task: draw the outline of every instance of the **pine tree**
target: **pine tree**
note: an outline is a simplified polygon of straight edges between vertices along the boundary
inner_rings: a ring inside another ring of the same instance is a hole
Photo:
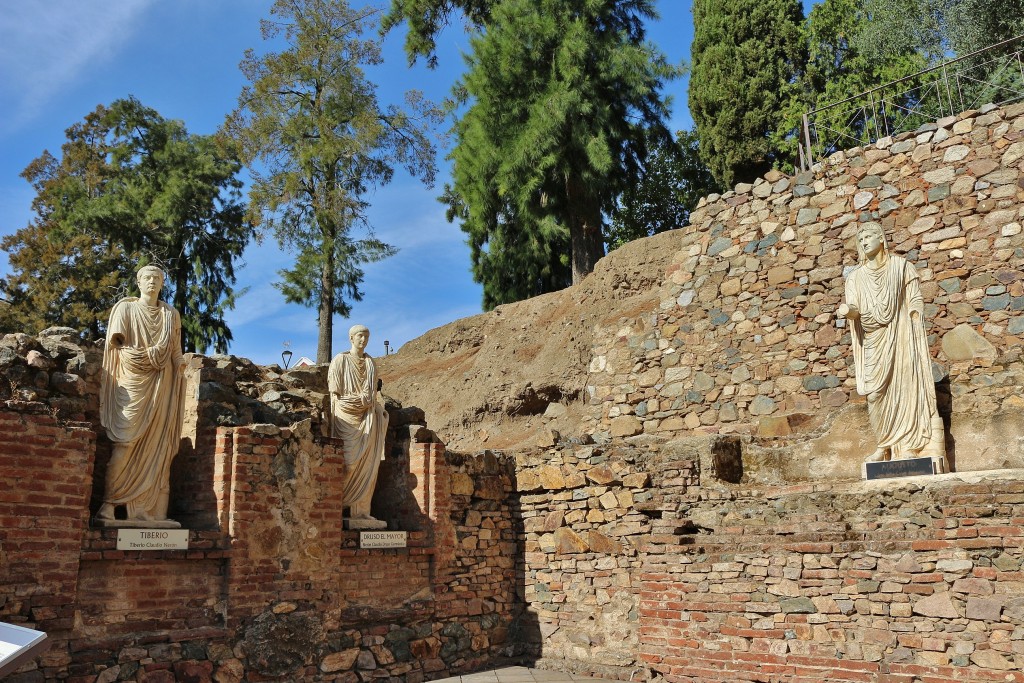
[[[197,352],[212,346],[225,353],[232,335],[223,318],[234,302],[234,265],[254,233],[243,220],[244,207],[240,202],[239,160],[209,137],[189,134],[182,122],[164,118],[132,97],[98,108],[68,130],[60,159],[46,151],[21,174],[36,188],[33,223],[5,240],[2,247],[9,252],[13,273],[0,284],[0,291],[11,304],[9,319],[36,327],[57,324],[86,329],[92,337],[101,334],[107,311],[119,297],[127,295],[137,267],[154,261],[166,271],[166,297],[181,313],[184,349]]]
[[[601,0],[580,5],[563,0],[504,0],[494,6],[485,29],[473,38],[467,72],[461,84],[470,105],[455,126],[456,144],[452,152],[453,181],[446,196],[473,248],[475,277],[484,284],[486,307],[562,284],[568,262],[573,283],[583,278],[604,253],[604,217],[614,210],[616,197],[638,177],[646,159],[648,138],[670,139],[664,124],[669,109],[658,93],[664,81],[680,73],[658,50],[644,41],[643,20],[655,16],[649,0]]]
[[[694,0],[692,7],[694,22],[694,38],[691,49],[691,75],[689,83],[689,103],[700,144],[700,153],[721,186],[728,188],[739,182],[751,182],[773,167],[792,163],[795,141],[786,120],[786,109],[795,98],[796,80],[806,61],[806,45],[802,31],[802,8],[799,0]]]
[[[382,108],[378,102],[375,85],[366,78],[363,68],[381,63],[380,41],[364,36],[377,11],[372,9],[353,10],[341,0],[277,0],[270,11],[274,19],[262,22],[263,38],[285,37],[287,48],[260,56],[249,49],[240,67],[251,83],[242,90],[236,111],[227,118],[224,132],[239,145],[244,159],[253,166],[249,216],[273,232],[281,245],[297,253],[295,266],[281,271],[282,281],[277,285],[288,301],[318,309],[318,364],[331,361],[334,314],[347,316],[350,302],[361,300],[362,265],[390,256],[396,249],[375,238],[365,219],[367,191],[390,182],[396,163],[430,183],[435,173],[434,149],[428,137],[429,128],[440,120],[440,111],[413,91],[407,95],[407,111],[395,106]],[[367,230],[361,239],[354,230],[361,225]]]

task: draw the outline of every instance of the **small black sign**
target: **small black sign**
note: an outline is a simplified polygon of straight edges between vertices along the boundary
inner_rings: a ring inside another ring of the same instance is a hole
[[[877,462],[871,462],[865,463],[865,479],[870,480],[885,479],[934,474],[932,457],[915,458]]]

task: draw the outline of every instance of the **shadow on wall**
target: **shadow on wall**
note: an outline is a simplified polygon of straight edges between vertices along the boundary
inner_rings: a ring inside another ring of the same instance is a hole
[[[515,538],[515,588],[514,592],[515,602],[509,635],[517,662],[530,667],[544,656],[544,635],[537,612],[529,607],[526,594],[526,572],[536,572],[536,567],[528,567],[526,546],[528,538],[524,528],[523,509],[519,492],[510,497],[511,516]]]

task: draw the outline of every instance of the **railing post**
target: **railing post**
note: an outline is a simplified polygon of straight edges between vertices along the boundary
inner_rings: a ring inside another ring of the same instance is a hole
[[[950,90],[948,73],[945,65],[942,66],[942,79],[946,88],[947,100],[949,107],[950,115],[954,115],[956,113],[952,98],[952,94]],[[941,95],[939,98],[940,114],[940,119],[943,112],[941,108],[942,106]],[[962,97],[958,107],[962,110],[963,107]]]
[[[802,164],[802,171],[809,171],[813,163],[813,155],[809,127],[809,117],[807,113],[804,113],[802,117],[803,125],[803,132],[806,151],[801,150],[801,157],[803,157],[804,164]]]

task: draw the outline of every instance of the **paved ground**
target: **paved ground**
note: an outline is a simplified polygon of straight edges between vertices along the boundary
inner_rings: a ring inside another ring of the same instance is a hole
[[[598,679],[572,674],[517,666],[435,680],[431,683],[571,683],[581,681],[594,681]]]

